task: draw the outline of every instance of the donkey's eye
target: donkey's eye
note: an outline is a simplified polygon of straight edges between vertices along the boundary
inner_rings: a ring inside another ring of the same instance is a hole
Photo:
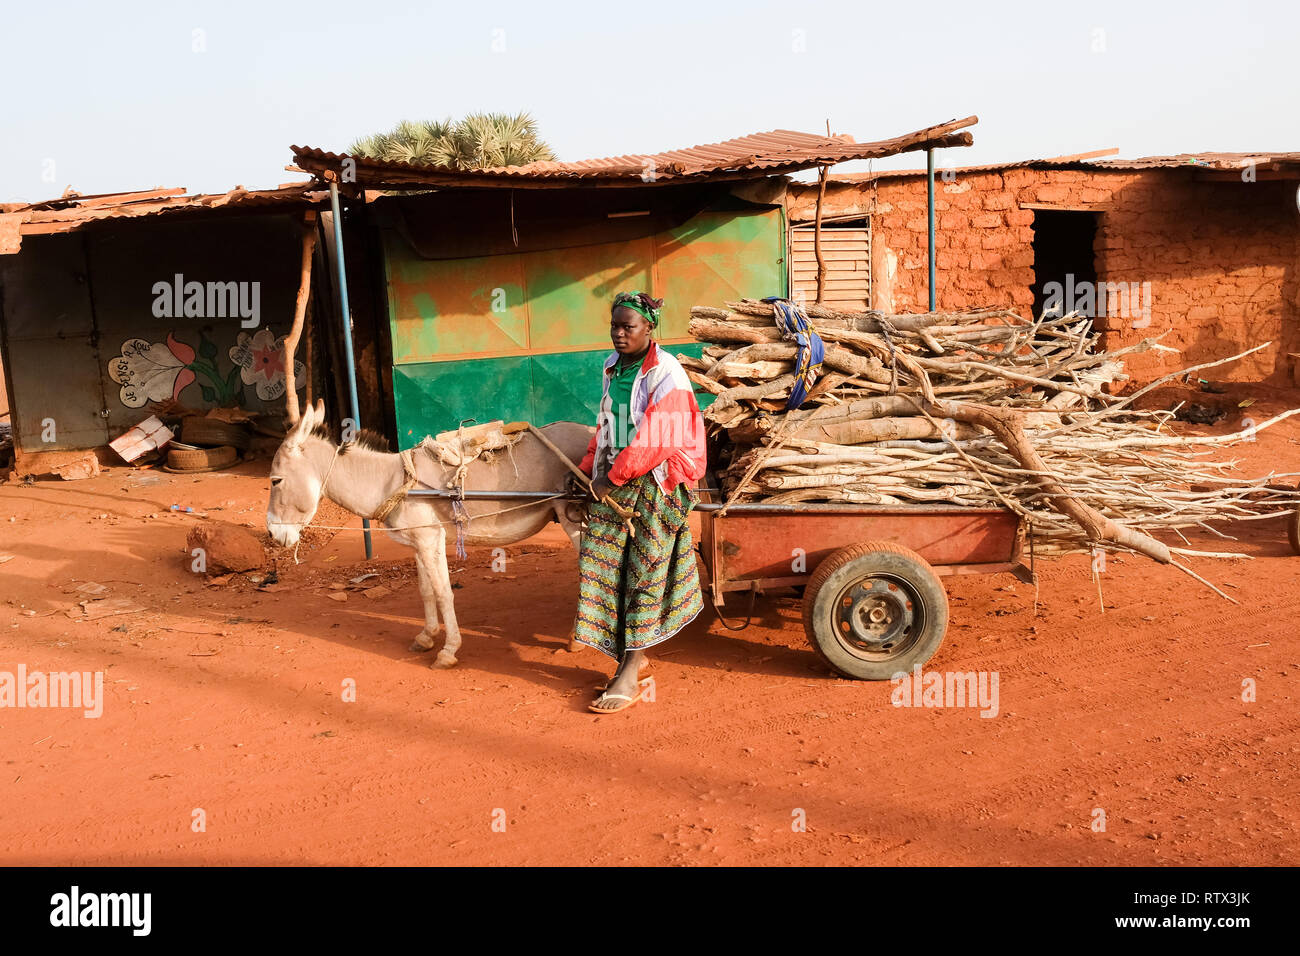
[[[273,487],[281,483],[283,479],[280,477],[271,477],[271,483]]]

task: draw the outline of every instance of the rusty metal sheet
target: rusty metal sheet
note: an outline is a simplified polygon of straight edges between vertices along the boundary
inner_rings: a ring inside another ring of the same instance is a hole
[[[15,256],[0,260],[0,312],[4,320],[6,359],[11,376],[13,428],[16,446],[28,453],[87,448],[106,443],[109,438],[95,325],[86,276],[87,269],[83,246],[77,238],[46,239],[41,256]]]
[[[0,214],[0,255],[7,255],[17,253],[21,246],[21,226],[26,218],[20,213]]]
[[[303,183],[266,190],[247,190],[240,186],[224,194],[177,195],[181,189],[166,189],[82,197],[72,196],[47,200],[14,209],[9,214],[21,217],[19,229],[22,236],[60,234],[74,231],[91,223],[114,219],[135,218],[232,209],[283,208],[323,206],[328,200],[328,194],[313,183]],[[0,240],[0,255],[3,250]]]
[[[697,215],[678,228],[655,237],[655,288],[666,301],[659,331],[662,340],[689,339],[689,306],[709,302],[732,301],[741,298],[788,294],[788,271],[785,267],[785,225],[783,208],[744,213],[714,212]]]
[[[415,255],[406,243],[389,235],[385,248],[393,356],[395,365],[435,361],[449,357],[484,357],[526,353],[529,345],[528,310],[524,295],[524,271],[520,255],[478,257],[466,259],[425,260]]]
[[[846,135],[825,135],[778,129],[714,143],[650,154],[632,154],[568,162],[548,161],[478,170],[463,170],[416,163],[387,162],[332,153],[317,148],[293,146],[296,168],[327,179],[340,180],[347,161],[347,180],[361,186],[507,186],[583,184],[598,185],[663,183],[727,175],[733,178],[752,178],[852,160],[875,158],[935,147],[971,145],[971,134],[959,131],[978,122],[975,116],[950,121],[887,140],[861,143]]]
[[[1112,148],[1085,153],[1058,157],[956,167],[945,166],[942,171],[960,174],[991,172],[1022,168],[1066,170],[1138,171],[1152,169],[1190,168],[1206,171],[1237,171],[1252,167],[1262,170],[1300,170],[1300,152],[1269,153],[1265,152],[1247,153],[1206,152],[1144,157],[1132,159],[1105,159],[1099,157],[1115,155],[1119,149]],[[925,177],[927,169],[907,169],[831,175],[829,181],[842,183],[882,181],[892,179]]]
[[[662,344],[694,343],[687,331],[690,306],[699,302],[724,301],[744,296],[785,294],[784,223],[781,208],[756,211],[700,213],[679,227],[652,237],[522,253],[457,259],[423,259],[401,236],[386,230],[384,242],[394,365],[602,348],[608,348],[607,309],[612,296],[621,289],[652,289],[667,301],[657,338]]]
[[[529,253],[524,254],[531,344],[536,349],[609,349],[609,303],[617,292],[627,289],[647,289],[653,287],[650,281],[655,251],[652,237]],[[660,341],[665,341],[671,336],[661,332]]]
[[[737,581],[785,579],[797,574],[795,562],[802,554],[804,573],[811,574],[820,562],[839,549],[869,541],[889,541],[911,548],[933,566],[956,565],[1008,564],[1017,559],[1019,520],[1014,513],[1001,509],[918,509],[913,510],[883,509],[878,513],[859,508],[852,512],[827,511],[786,514],[754,514],[730,513],[723,518],[709,517],[714,565],[709,571],[722,590]]]

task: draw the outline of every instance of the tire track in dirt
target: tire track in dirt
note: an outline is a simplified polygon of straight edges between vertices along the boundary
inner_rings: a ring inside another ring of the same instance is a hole
[[[66,650],[48,643],[70,628],[53,619],[23,622],[14,648],[39,646],[45,666],[114,666],[154,698],[149,710],[118,698],[102,723],[70,721],[56,730],[60,749],[31,751],[24,724],[0,721],[0,739],[22,765],[22,785],[0,779],[5,856],[48,862],[573,863],[1273,863],[1295,858],[1299,812],[1289,798],[1300,738],[1300,710],[1287,701],[1297,609],[1294,559],[1259,558],[1248,573],[1229,563],[1214,575],[1249,606],[1234,610],[1171,570],[1126,561],[1105,576],[1106,615],[1097,614],[1094,583],[1079,564],[1044,565],[1045,615],[1033,615],[1032,590],[953,580],[954,627],[930,670],[999,671],[1001,717],[890,706],[891,685],[842,681],[814,668],[793,601],[778,594],[760,600],[755,627],[742,637],[710,625],[684,636],[656,668],[660,700],[619,719],[597,718],[581,709],[606,661],[552,654],[557,621],[572,613],[572,554],[520,552],[516,582],[492,575],[476,554],[459,580],[467,649],[456,672],[427,671],[402,652],[419,606],[408,588],[382,609],[322,602],[324,584],[359,572],[355,548],[344,541],[313,555],[304,590],[262,595],[211,590],[173,604],[181,574],[148,572],[147,555],[179,549],[185,525],[178,519],[112,538],[98,565],[159,586],[152,598],[173,625],[233,631],[216,658],[187,659],[188,639],[114,637],[107,626],[80,625]],[[95,541],[92,524],[45,507],[56,530]],[[361,704],[340,704],[340,675],[354,675],[366,690]],[[1233,684],[1246,675],[1259,679],[1260,702],[1243,705]],[[1087,830],[1091,808],[1108,810],[1108,833]],[[190,833],[190,809],[208,809],[208,832]],[[493,807],[508,811],[507,833],[491,833]],[[271,618],[275,626],[228,624],[230,616]],[[808,832],[791,830],[794,809],[807,811]],[[248,476],[252,497],[264,496],[263,477]]]

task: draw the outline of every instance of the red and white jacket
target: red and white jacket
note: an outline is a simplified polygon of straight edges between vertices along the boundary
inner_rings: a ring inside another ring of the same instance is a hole
[[[608,472],[609,481],[620,486],[647,473],[652,473],[661,490],[669,494],[682,482],[693,483],[705,475],[707,453],[705,426],[690,381],[677,358],[652,341],[633,383],[630,403],[631,421],[623,426],[636,429],[631,440],[617,456]],[[614,351],[605,361],[601,402],[596,431],[580,466],[585,473],[597,477],[593,472],[596,463],[605,460],[613,445],[614,429],[619,426],[609,393],[610,371],[621,357]]]

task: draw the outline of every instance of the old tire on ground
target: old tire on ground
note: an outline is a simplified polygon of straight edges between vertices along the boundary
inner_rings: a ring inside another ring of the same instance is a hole
[[[231,446],[223,446],[216,448],[182,449],[177,448],[169,449],[167,457],[167,470],[177,472],[193,472],[212,471],[231,466],[238,461],[238,450]]]
[[[180,436],[185,443],[205,447],[233,446],[239,449],[247,449],[251,436],[247,427],[241,424],[227,422],[211,418],[193,416],[183,419]]]
[[[948,602],[943,584],[926,561],[910,549],[888,541],[867,542],[836,551],[814,570],[803,599],[803,623],[813,648],[828,665],[845,676],[867,680],[885,680],[927,662],[939,648],[948,625]]]
[[[1299,506],[1287,516],[1287,527],[1289,540],[1294,553],[1300,556],[1300,506]]]

